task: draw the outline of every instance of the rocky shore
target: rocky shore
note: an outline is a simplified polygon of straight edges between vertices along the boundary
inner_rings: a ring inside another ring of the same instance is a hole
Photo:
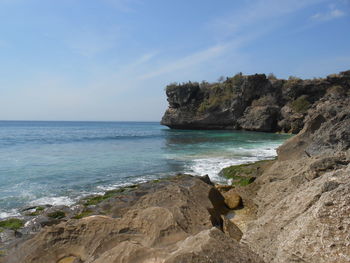
[[[96,196],[83,200],[81,204],[69,211],[61,207],[44,208],[41,216],[36,216],[23,227],[15,232],[22,233],[22,238],[12,239],[2,250],[4,255],[0,258],[1,262],[57,262],[62,263],[75,262],[202,262],[264,262],[244,244],[239,243],[242,233],[238,227],[224,217],[229,210],[221,193],[210,181],[208,177],[196,177],[188,175],[179,175],[174,177],[155,181],[107,192],[104,196]],[[40,225],[41,231],[31,229],[32,233],[24,234],[24,230],[29,231],[31,226]],[[43,221],[42,218],[55,215],[55,220]]]
[[[198,113],[198,108],[203,101],[216,91],[203,92],[193,84],[167,88],[170,106],[162,122],[174,128],[246,128],[250,118],[254,130],[283,131],[300,132],[278,148],[278,159],[229,167],[222,170],[220,174],[231,180],[232,185],[214,185],[207,176],[200,177],[182,175],[110,191],[104,195],[86,198],[74,207],[33,207],[27,211],[26,223],[18,222],[0,222],[1,251],[0,262],[15,263],[48,263],[175,262],[193,263],[220,262],[241,262],[290,263],[294,262],[341,263],[350,262],[350,75],[350,71],[319,80],[303,81],[286,92],[285,81],[268,79],[263,75],[242,76],[241,91],[229,104],[220,99],[220,107],[202,109],[204,113]],[[264,100],[270,89],[281,95],[294,94],[291,100],[286,100],[281,104],[262,105],[255,100]],[[288,115],[283,115],[288,107],[292,107],[306,91],[308,95],[306,106],[298,119],[293,111]],[[246,104],[237,113],[234,105]],[[268,112],[267,108],[276,109],[274,114]],[[280,92],[275,83],[282,83]],[[275,122],[275,126],[267,125]]]

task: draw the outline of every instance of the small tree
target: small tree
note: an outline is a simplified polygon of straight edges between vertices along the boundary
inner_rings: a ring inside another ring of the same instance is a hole
[[[225,80],[225,77],[224,76],[220,76],[217,81],[221,83]]]
[[[271,80],[277,80],[277,78],[273,73],[269,73],[268,75],[268,79]]]

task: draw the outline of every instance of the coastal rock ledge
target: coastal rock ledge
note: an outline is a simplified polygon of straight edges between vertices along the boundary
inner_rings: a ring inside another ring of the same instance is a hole
[[[332,74],[325,78],[303,80],[296,77],[291,77],[287,80],[279,79],[272,75],[258,74],[245,76],[240,73],[223,81],[215,83],[201,82],[191,82],[180,84],[171,84],[166,87],[166,93],[169,106],[161,120],[162,124],[174,129],[224,129],[245,130],[269,132],[282,132],[297,133],[303,128],[308,111],[311,107],[327,94],[333,94],[341,97],[350,82],[350,70],[336,74]]]
[[[95,205],[99,207],[99,215],[92,215],[78,219],[62,220],[59,224],[44,227],[40,232],[14,243],[8,247],[5,257],[0,257],[0,262],[13,263],[118,263],[124,262],[135,263],[140,262],[175,263],[179,262],[188,263],[230,262],[243,263],[264,263],[261,259],[245,245],[237,241],[237,231],[233,232],[234,236],[230,237],[231,230],[224,234],[224,224],[221,215],[227,212],[222,195],[211,183],[209,178],[203,178],[186,175],[180,175],[172,178],[141,184],[126,193],[122,192]],[[225,229],[231,229],[234,227],[230,221]]]

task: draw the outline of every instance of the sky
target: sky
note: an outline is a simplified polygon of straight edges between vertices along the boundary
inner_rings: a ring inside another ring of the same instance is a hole
[[[320,77],[350,69],[350,0],[215,0],[13,0],[0,0],[0,120],[137,121],[159,121],[167,106],[164,89],[168,83],[191,81],[215,81],[221,76],[231,76],[239,72],[246,74],[273,73],[281,79],[292,75],[304,78]]]

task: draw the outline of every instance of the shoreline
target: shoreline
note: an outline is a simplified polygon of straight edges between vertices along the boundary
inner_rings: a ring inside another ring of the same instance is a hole
[[[253,162],[264,159],[268,159],[275,158],[276,154],[276,147],[283,142],[278,141],[276,142],[267,140],[267,145],[259,145],[255,148],[246,148],[238,147],[234,150],[231,150],[233,146],[226,146],[226,153],[220,152],[221,146],[217,146],[217,150],[213,150],[213,154],[200,154],[194,157],[189,157],[190,159],[186,161],[182,160],[184,166],[181,172],[170,172],[159,174],[155,176],[146,173],[145,175],[130,177],[127,183],[112,183],[109,185],[96,185],[89,192],[80,190],[73,195],[57,195],[39,196],[34,199],[28,201],[28,204],[1,211],[3,214],[7,213],[7,216],[2,216],[0,220],[3,220],[10,217],[18,217],[23,216],[22,210],[32,206],[44,206],[48,205],[59,206],[73,206],[82,199],[92,195],[103,195],[106,191],[115,189],[130,185],[149,181],[165,177],[179,173],[183,173],[197,175],[201,175],[208,174],[212,180],[218,183],[222,183],[226,180],[222,177],[218,176],[218,172],[227,166]],[[215,143],[211,148],[215,149]]]
[[[3,183],[0,190],[2,194],[0,202],[1,212],[17,212],[10,209],[44,204],[63,205],[67,202],[72,203],[80,197],[93,193],[99,193],[130,183],[137,183],[181,172],[200,175],[208,173],[213,179],[222,167],[220,163],[234,164],[242,159],[244,162],[267,156],[275,155],[274,148],[285,140],[286,136],[244,132],[186,132],[164,130],[159,124],[142,126],[132,125],[122,126],[118,124],[110,126],[100,125],[86,126],[77,124],[68,126],[57,123],[54,128],[43,125],[34,125],[26,124],[19,129],[11,127],[3,127],[0,138],[1,152],[0,163],[2,167],[0,174]],[[11,139],[7,144],[6,135],[11,131],[12,135]],[[126,148],[130,142],[132,146],[130,150]],[[126,138],[120,141],[119,137]],[[258,139],[255,144],[254,137]],[[253,147],[259,150],[253,151]]]
[[[171,180],[177,177],[177,176],[186,175],[199,178],[207,176],[210,181],[215,185],[224,185],[234,187],[230,183],[231,179],[219,174],[217,176],[223,179],[220,181],[213,181],[206,175],[196,175],[185,173],[179,173],[159,178],[138,183],[128,183],[123,186],[118,187],[98,193],[87,194],[84,196],[78,197],[73,203],[68,205],[64,204],[50,204],[44,203],[17,209],[17,215],[5,217],[0,219],[0,224],[12,219],[19,220],[17,225],[24,225],[15,229],[8,229],[4,227],[0,227],[0,233],[5,231],[9,232],[9,235],[13,234],[13,238],[10,237],[6,242],[0,242],[0,251],[1,249],[1,243],[6,246],[12,241],[18,238],[22,238],[26,236],[32,235],[40,231],[44,227],[66,221],[70,219],[77,219],[91,215],[99,215],[94,213],[88,209],[88,213],[86,213],[86,207],[92,208],[89,204],[96,205],[105,200],[116,196],[120,193],[126,193],[133,189],[138,187],[143,184],[154,184],[163,181]],[[234,164],[233,166],[248,165],[258,163],[262,161],[271,161],[277,159],[277,154],[275,159],[264,159],[257,161],[240,162],[240,164]],[[221,171],[232,166],[232,164],[221,169]],[[62,211],[65,215],[63,216]]]

